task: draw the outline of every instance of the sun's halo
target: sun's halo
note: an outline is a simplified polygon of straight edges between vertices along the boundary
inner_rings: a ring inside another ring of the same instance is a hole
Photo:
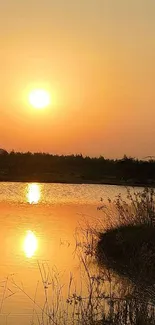
[[[49,91],[47,91],[43,89],[36,89],[32,90],[29,94],[29,101],[32,106],[37,109],[41,109],[47,107],[50,103],[50,96],[48,92]]]

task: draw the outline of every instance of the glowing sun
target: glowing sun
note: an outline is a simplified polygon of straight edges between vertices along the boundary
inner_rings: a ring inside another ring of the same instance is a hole
[[[29,95],[29,101],[31,105],[35,108],[40,109],[47,107],[50,103],[50,97],[49,93],[45,90],[41,89],[36,89],[32,91],[31,91]]]

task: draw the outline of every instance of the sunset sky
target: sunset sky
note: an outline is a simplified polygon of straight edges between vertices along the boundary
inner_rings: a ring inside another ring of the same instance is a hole
[[[121,157],[124,153],[136,157],[142,158],[148,155],[155,155],[155,0],[31,0],[6,0],[0,2],[0,38],[1,42],[0,55],[0,147],[9,150],[28,151],[42,151],[61,154],[80,153],[93,156],[103,155],[107,157]],[[43,109],[38,110],[31,106],[28,99],[30,91],[38,88],[47,90],[51,98],[50,105]]]

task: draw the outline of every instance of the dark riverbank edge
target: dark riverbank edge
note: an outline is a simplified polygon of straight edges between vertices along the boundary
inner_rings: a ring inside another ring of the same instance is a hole
[[[100,234],[99,240],[97,246],[96,255],[99,265],[104,266],[106,265],[109,269],[111,269],[121,276],[125,276],[129,278],[132,282],[143,286],[143,290],[145,286],[153,286],[155,282],[155,227],[150,221],[150,225],[148,220],[144,220],[144,224],[139,224],[135,225],[131,224],[127,225],[121,225],[118,227],[110,229],[105,232]]]
[[[62,184],[72,184],[79,185],[77,184],[84,185],[106,185],[121,186],[128,187],[126,186],[135,187],[150,187],[155,188],[155,183],[149,183],[151,182],[145,183],[139,183],[131,181],[117,180],[116,181],[112,180],[103,180],[99,181],[87,180],[68,180],[52,179],[48,179],[25,177],[15,178],[11,177],[9,178],[1,177],[0,180],[1,184],[2,182],[6,182],[31,183],[46,183],[51,184],[49,183]]]

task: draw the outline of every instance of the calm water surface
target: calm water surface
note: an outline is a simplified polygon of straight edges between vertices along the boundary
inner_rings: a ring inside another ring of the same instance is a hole
[[[0,183],[0,222],[1,226],[0,255],[0,325],[12,325],[19,324],[26,325],[31,323],[33,311],[33,303],[31,299],[34,299],[36,288],[37,288],[36,300],[39,307],[42,304],[44,299],[41,281],[41,274],[43,271],[45,278],[49,267],[51,272],[58,272],[61,281],[69,282],[69,275],[71,271],[78,276],[79,269],[78,262],[73,254],[75,246],[75,240],[74,238],[75,230],[84,219],[93,222],[102,218],[102,212],[96,209],[101,203],[101,197],[106,202],[108,197],[112,199],[120,193],[126,197],[126,189],[120,186],[88,185],[51,184],[23,183]],[[38,314],[40,311],[38,306]]]

